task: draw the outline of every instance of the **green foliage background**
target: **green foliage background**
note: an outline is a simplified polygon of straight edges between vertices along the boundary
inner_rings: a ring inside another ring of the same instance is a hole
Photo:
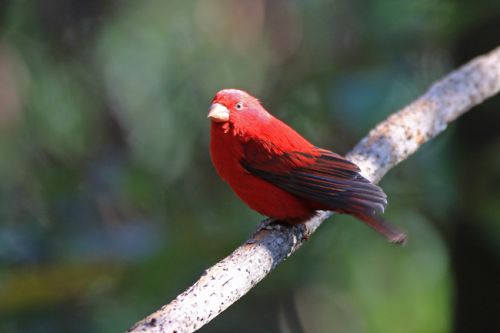
[[[485,0],[470,2],[456,0],[374,1],[199,0],[195,1],[83,1],[71,0],[0,1],[0,332],[120,332],[188,287],[202,272],[245,240],[261,217],[244,206],[219,179],[208,160],[209,126],[206,115],[211,98],[220,88],[242,88],[259,97],[265,106],[316,144],[344,154],[378,122],[422,93],[432,82],[465,61],[500,44],[500,2]],[[389,245],[367,227],[349,217],[337,216],[323,226],[307,245],[234,306],[200,331],[205,332],[477,332],[479,328],[500,329],[499,319],[493,314],[500,310],[500,194],[494,182],[500,180],[500,132],[497,96],[467,116],[386,176],[381,184],[391,200],[385,217],[409,231],[410,243],[402,248]]]

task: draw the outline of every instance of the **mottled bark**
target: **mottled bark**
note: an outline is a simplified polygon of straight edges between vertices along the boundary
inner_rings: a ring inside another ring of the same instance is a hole
[[[290,226],[275,224],[268,220],[263,221],[253,236],[226,258],[205,271],[198,281],[181,294],[173,301],[134,325],[128,332],[146,332],[171,333],[192,332],[200,328],[244,295],[278,265],[297,250],[332,213],[328,212],[319,212],[316,216],[302,225]],[[346,156],[360,167],[364,176],[377,183],[386,172],[413,153],[423,144],[445,130],[448,124],[473,107],[500,90],[500,47],[488,54],[478,57],[445,77],[433,85],[424,95],[377,126]]]

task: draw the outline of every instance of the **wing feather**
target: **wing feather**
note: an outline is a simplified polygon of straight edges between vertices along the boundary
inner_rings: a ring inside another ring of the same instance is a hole
[[[241,165],[250,173],[267,181],[299,197],[318,203],[327,209],[340,211],[353,214],[360,213],[372,215],[382,213],[387,205],[387,197],[381,188],[373,184],[361,175],[358,166],[339,155],[324,149],[314,148],[311,153],[297,152],[290,152],[281,154],[265,155],[259,154],[257,158],[251,158],[257,155],[253,146],[252,154],[246,154],[244,159],[240,161]]]

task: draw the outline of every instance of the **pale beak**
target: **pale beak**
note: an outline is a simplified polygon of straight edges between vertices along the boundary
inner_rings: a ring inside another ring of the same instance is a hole
[[[211,119],[212,121],[217,122],[225,122],[229,120],[229,110],[224,106],[220,104],[216,103],[215,103],[211,105],[211,106],[207,117]]]

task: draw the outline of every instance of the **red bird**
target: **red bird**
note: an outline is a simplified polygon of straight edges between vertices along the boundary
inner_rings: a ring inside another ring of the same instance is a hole
[[[301,223],[314,214],[316,210],[328,210],[352,215],[366,223],[394,243],[404,243],[406,235],[397,228],[388,223],[377,215],[383,212],[387,203],[387,197],[383,190],[362,176],[358,166],[334,152],[316,147],[287,125],[267,112],[257,99],[244,91],[233,89],[225,89],[218,92],[213,99],[208,115],[211,122],[211,144],[210,149],[212,161],[219,175],[249,207],[266,216],[291,224]]]

